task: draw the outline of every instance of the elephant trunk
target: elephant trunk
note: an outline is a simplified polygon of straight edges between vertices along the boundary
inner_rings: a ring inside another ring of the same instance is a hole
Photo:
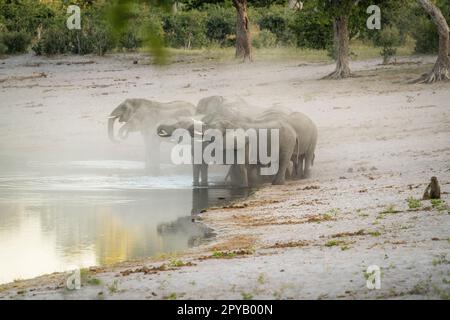
[[[127,139],[129,134],[129,132],[127,124],[124,124],[120,129],[118,135],[119,133],[119,137],[123,140]]]
[[[109,117],[108,124],[108,135],[110,140],[115,143],[118,143],[119,141],[115,139],[114,134],[114,124],[115,120],[119,117],[117,117],[111,116],[113,117]]]

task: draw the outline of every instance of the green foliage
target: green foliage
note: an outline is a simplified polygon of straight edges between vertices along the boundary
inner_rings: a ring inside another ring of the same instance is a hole
[[[3,19],[7,30],[27,33],[30,37],[35,35],[39,26],[45,27],[47,22],[55,15],[53,8],[49,5],[33,0],[20,0],[10,1],[2,0],[0,3],[0,15]]]
[[[99,55],[103,55],[107,52],[112,50],[116,45],[116,41],[113,33],[109,26],[103,21],[99,15],[87,12],[83,17],[82,26],[82,30],[70,30],[66,27],[64,17],[59,17],[53,21],[53,23],[45,29],[41,37],[32,48],[37,55],[50,55],[70,53],[83,55],[93,53]]]
[[[48,27],[43,33],[40,40],[32,47],[33,51],[38,55],[51,55],[62,54],[66,53],[71,52],[71,41],[69,33],[66,27],[61,23],[55,23]]]
[[[409,197],[407,200],[409,208],[412,209],[417,209],[421,207],[422,205],[421,201],[412,197]]]
[[[5,53],[6,55],[7,49],[7,48],[5,44],[3,43],[1,39],[0,40],[0,56],[4,55]]]
[[[4,47],[5,53],[10,54],[22,53],[26,52],[31,42],[31,36],[24,31],[14,31],[10,32],[5,32],[1,37],[1,41]]]
[[[201,48],[207,44],[207,39],[204,30],[204,23],[206,15],[198,11],[194,10],[189,12],[181,12],[174,15],[170,14],[163,16],[163,27],[165,34],[166,45],[176,48],[183,47],[187,49],[194,48]]]
[[[416,6],[411,13],[412,18],[414,22],[412,26],[412,36],[416,42],[415,52],[420,53],[435,53],[438,51],[439,43],[439,38],[437,28],[431,20],[431,19],[424,11],[420,6]],[[446,18],[448,24],[450,24],[450,0],[435,0],[436,4],[442,12],[443,16]]]
[[[271,31],[267,30],[263,30],[256,34],[253,38],[253,43],[252,43],[255,48],[268,48],[275,47],[277,42],[277,37]]]
[[[205,30],[206,36],[210,42],[214,42],[218,43],[223,46],[232,44],[230,40],[231,35],[235,33],[236,18],[234,11],[229,8],[225,8],[217,6],[212,6],[207,9],[206,13],[207,15],[205,19]]]
[[[292,44],[296,41],[292,39],[293,37],[291,31],[288,27],[294,17],[292,11],[285,11],[277,10],[276,7],[270,9],[267,14],[263,15],[258,21],[259,28],[262,30],[267,30],[276,35],[277,42],[281,44]]]
[[[298,47],[315,49],[327,49],[332,43],[333,36],[332,31],[332,21],[323,13],[312,8],[303,10],[296,15],[289,27],[290,30],[292,31],[296,38],[296,44]]]

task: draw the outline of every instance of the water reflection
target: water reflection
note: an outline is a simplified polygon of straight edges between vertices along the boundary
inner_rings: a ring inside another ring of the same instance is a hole
[[[39,187],[29,180],[43,180],[31,176],[27,179],[17,179],[0,177],[0,283],[37,276],[46,273],[66,270],[74,266],[82,267],[107,264],[181,250],[196,245],[211,234],[211,230],[194,221],[192,214],[197,214],[206,207],[223,205],[228,201],[246,196],[248,191],[244,189],[214,188],[190,189],[191,177],[187,175],[178,177],[176,189],[162,188],[154,181],[143,189],[141,180],[139,188],[128,187],[124,189],[113,188],[105,182],[103,188],[96,187],[88,191],[83,191],[82,181],[92,181],[89,177],[77,180],[78,186],[68,187],[74,181],[66,176],[49,179],[58,185],[65,185],[64,191],[49,184]],[[133,177],[116,177],[122,184],[114,180],[113,185],[126,185]],[[103,179],[97,175],[94,179]],[[106,181],[111,177],[105,176]]]

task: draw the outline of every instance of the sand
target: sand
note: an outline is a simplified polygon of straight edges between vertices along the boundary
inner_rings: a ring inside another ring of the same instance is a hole
[[[317,80],[333,70],[333,64],[296,61],[242,64],[237,62],[180,62],[165,68],[155,68],[139,55],[113,55],[105,57],[59,57],[51,59],[28,56],[17,56],[0,61],[0,102],[2,113],[0,120],[0,161],[4,167],[19,159],[110,159],[131,160],[142,159],[143,152],[140,139],[136,137],[119,148],[108,141],[106,133],[106,115],[125,98],[138,97],[167,101],[181,99],[195,103],[202,97],[215,94],[241,97],[257,107],[282,106],[308,114],[319,126],[319,142],[311,178],[276,186],[265,185],[245,201],[225,208],[212,208],[197,218],[217,233],[216,239],[187,251],[165,257],[152,258],[84,271],[82,289],[68,291],[63,284],[67,274],[59,273],[0,286],[0,299],[380,299],[448,299],[450,295],[450,212],[445,202],[450,202],[450,83],[427,85],[406,83],[431,68],[434,57],[401,58],[398,65],[380,66],[378,60],[352,62],[356,77],[340,81]],[[443,191],[441,204],[421,200],[419,208],[409,208],[408,197],[420,198],[431,176],[438,176]],[[369,290],[366,286],[366,270],[371,264],[381,267],[381,290]],[[140,64],[131,63],[137,58]]]

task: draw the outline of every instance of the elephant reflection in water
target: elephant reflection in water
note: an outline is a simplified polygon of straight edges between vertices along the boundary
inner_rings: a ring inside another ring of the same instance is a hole
[[[201,212],[208,207],[224,205],[231,199],[243,198],[248,196],[250,192],[248,189],[241,189],[201,188],[192,190],[192,206],[191,215],[185,217],[181,217],[174,221],[169,223],[158,224],[157,231],[160,236],[170,236],[183,235],[188,237],[188,246],[194,246],[200,244],[202,240],[213,235],[213,231],[197,220],[196,219]]]

